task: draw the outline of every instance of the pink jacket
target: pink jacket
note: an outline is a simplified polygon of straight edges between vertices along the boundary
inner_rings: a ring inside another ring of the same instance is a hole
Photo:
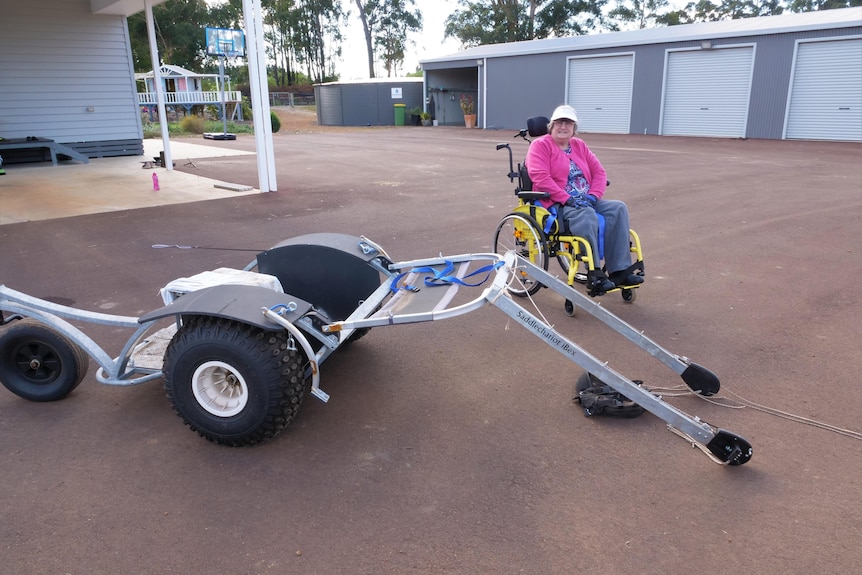
[[[590,186],[589,193],[600,199],[603,197],[607,183],[607,174],[598,159],[583,140],[576,138],[570,139],[571,153],[567,155],[554,141],[549,134],[532,141],[528,150],[525,162],[535,191],[549,192],[551,198],[540,200],[544,208],[556,203],[564,204],[570,196],[565,190],[569,172],[569,162],[570,158],[581,169]]]

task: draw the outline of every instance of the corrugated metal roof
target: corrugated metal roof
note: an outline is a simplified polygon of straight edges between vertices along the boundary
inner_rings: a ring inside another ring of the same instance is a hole
[[[565,51],[573,51],[672,42],[695,41],[733,37],[862,26],[862,7],[778,15],[774,16],[729,20],[625,31],[478,46],[449,55],[420,61],[420,64],[512,56]]]

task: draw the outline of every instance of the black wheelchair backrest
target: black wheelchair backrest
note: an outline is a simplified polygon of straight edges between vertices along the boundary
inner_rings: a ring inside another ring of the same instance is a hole
[[[535,116],[528,118],[527,123],[528,132],[531,137],[537,137],[542,136],[548,133],[549,118],[542,116]]]
[[[527,119],[527,133],[533,138],[545,135],[548,133],[549,118],[542,116],[534,116]],[[519,164],[519,186],[517,191],[533,191],[533,186],[532,181],[529,176],[526,166]]]
[[[526,165],[521,164],[519,167],[519,184],[518,189],[516,193],[520,192],[533,191],[533,184],[528,172]]]

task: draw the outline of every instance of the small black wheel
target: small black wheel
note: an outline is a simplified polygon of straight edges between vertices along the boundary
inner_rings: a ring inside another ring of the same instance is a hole
[[[584,413],[586,417],[592,417],[594,414],[593,410],[591,408],[585,407],[584,409]]]
[[[190,428],[206,439],[221,444],[235,446],[255,444],[275,436],[294,420],[298,413],[307,390],[305,383],[305,368],[308,363],[303,353],[289,342],[286,331],[267,331],[230,320],[204,317],[188,320],[178,331],[166,350],[164,366],[166,392],[175,410]]]
[[[570,317],[575,317],[576,315],[576,311],[577,311],[574,305],[571,300],[566,300],[564,305],[565,309],[565,313]]]
[[[549,247],[544,233],[534,219],[528,215],[516,212],[512,212],[503,218],[497,227],[494,239],[494,252],[501,255],[513,251],[536,266],[547,271],[549,258]],[[521,271],[514,270],[507,289],[513,296],[524,297],[535,294],[542,287],[540,283]]]
[[[80,384],[89,366],[89,356],[76,344],[64,335],[32,318],[25,318],[6,328],[0,335],[0,381],[8,390],[25,399],[39,402],[56,401],[65,397]]]
[[[621,295],[624,302],[630,304],[634,303],[636,299],[636,289],[623,288],[621,291]]]
[[[744,438],[733,433],[723,429],[719,429],[714,437],[706,446],[714,456],[724,463],[732,466],[743,465],[751,459],[753,451],[751,444]]]

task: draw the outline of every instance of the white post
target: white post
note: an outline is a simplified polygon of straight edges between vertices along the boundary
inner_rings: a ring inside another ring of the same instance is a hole
[[[150,48],[154,86],[156,94],[157,107],[164,151],[165,167],[168,171],[173,171],[173,163],[171,154],[169,132],[165,104],[165,98],[161,78],[157,44],[155,36],[154,21],[152,10],[153,0],[145,0],[146,21]]]
[[[266,68],[266,54],[264,42],[262,19],[261,0],[243,0],[243,10],[247,48],[250,87],[258,166],[260,192],[277,191],[274,150],[272,140],[272,131]]]

